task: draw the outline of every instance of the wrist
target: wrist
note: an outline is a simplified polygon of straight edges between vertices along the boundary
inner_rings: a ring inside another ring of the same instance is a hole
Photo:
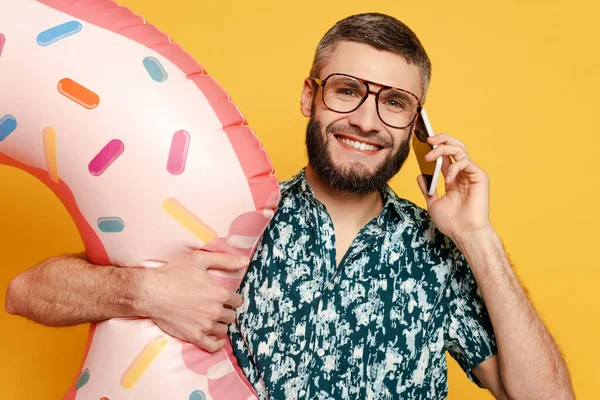
[[[450,237],[462,253],[467,253],[475,249],[482,248],[482,245],[498,245],[503,248],[502,243],[498,235],[490,224],[490,225],[480,228],[467,231],[462,231]]]
[[[156,289],[157,275],[157,268],[150,268],[136,267],[134,268],[127,268],[131,278],[127,285],[128,290],[127,301],[132,313],[136,317],[152,317],[152,313]]]

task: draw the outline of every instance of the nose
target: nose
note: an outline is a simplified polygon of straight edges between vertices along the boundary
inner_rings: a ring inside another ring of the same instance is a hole
[[[350,124],[355,126],[365,133],[377,131],[380,125],[376,107],[376,93],[372,92],[369,92],[364,102],[356,110],[349,114],[348,120]]]

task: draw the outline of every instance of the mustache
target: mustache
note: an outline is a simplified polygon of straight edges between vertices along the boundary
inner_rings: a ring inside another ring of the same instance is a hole
[[[348,125],[340,123],[333,123],[328,125],[326,129],[326,133],[335,135],[336,134],[345,134],[353,136],[359,138],[364,138],[382,147],[392,147],[392,141],[386,137],[382,137],[378,136],[376,132],[371,131],[366,133],[359,128],[355,126]]]

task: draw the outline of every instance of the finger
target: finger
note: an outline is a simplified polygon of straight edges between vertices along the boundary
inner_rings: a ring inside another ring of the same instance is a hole
[[[237,315],[235,311],[234,310],[223,307],[223,311],[221,316],[220,316],[218,320],[223,323],[228,324],[229,324],[233,323],[236,319]]]
[[[460,172],[468,168],[470,161],[468,158],[463,158],[450,166],[446,175],[445,173],[445,179],[446,183],[448,183],[452,182]]]
[[[211,334],[218,338],[221,338],[228,334],[228,327],[226,324],[222,323],[215,323],[211,330],[210,329],[207,333]]]
[[[216,253],[200,250],[192,251],[191,257],[196,266],[206,269],[234,270],[238,270],[247,267],[249,263],[248,257],[239,256],[235,256],[231,254],[223,253]]]
[[[216,352],[223,348],[226,343],[226,339],[219,339],[211,338],[210,336],[203,334],[194,344],[200,348],[211,353]]]
[[[428,208],[434,202],[438,200],[437,189],[436,191],[433,195],[429,195],[428,192],[427,184],[424,176],[420,174],[417,178],[417,181],[422,193],[424,196],[427,203]]]
[[[428,142],[433,145],[445,144],[457,146],[462,147],[465,152],[466,152],[466,145],[461,141],[450,135],[442,133],[443,134],[439,134],[429,137],[428,138]]]
[[[432,161],[436,159],[441,156],[450,156],[457,161],[464,158],[468,158],[468,156],[464,149],[460,146],[454,145],[443,144],[430,151],[425,157],[425,161]]]
[[[443,156],[442,159],[442,165],[441,170],[444,176],[447,176],[449,167],[452,165],[452,160],[447,156]]]
[[[485,178],[487,175],[482,169],[469,158],[464,158],[466,159],[461,160],[461,165],[460,170],[455,173],[449,172],[453,176],[452,179],[456,178],[459,172],[463,172],[467,174],[472,177],[478,176]],[[455,163],[456,164],[459,162]]]
[[[223,297],[222,295],[220,300],[223,305],[229,306],[233,308],[237,308],[242,306],[243,302],[243,300],[242,296],[235,292],[231,291],[225,289],[226,293],[224,293]]]

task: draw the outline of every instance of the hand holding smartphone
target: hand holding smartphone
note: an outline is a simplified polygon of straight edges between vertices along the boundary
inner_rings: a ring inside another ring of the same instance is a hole
[[[412,141],[413,149],[418,162],[421,173],[425,178],[427,185],[427,191],[429,195],[433,195],[436,191],[437,184],[441,170],[442,164],[442,156],[431,162],[425,160],[425,155],[427,154],[436,147],[427,143],[427,138],[435,135],[428,118],[426,111],[423,108],[418,116]]]

